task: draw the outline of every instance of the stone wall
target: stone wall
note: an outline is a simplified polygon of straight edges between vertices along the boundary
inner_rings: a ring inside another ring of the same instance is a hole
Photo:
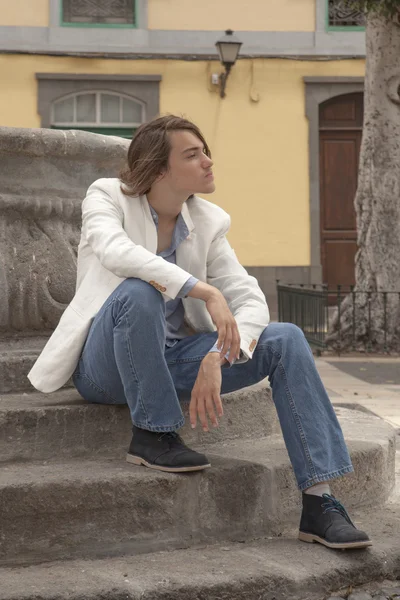
[[[117,176],[125,158],[129,142],[120,138],[99,135],[78,131],[55,131],[47,129],[29,129],[0,127],[0,336],[3,338],[50,334],[73,295],[75,286],[77,246],[79,242],[81,219],[81,204],[88,186],[99,177]]]

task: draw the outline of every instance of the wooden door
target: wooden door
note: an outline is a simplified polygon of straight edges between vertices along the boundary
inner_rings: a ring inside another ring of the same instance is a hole
[[[332,290],[338,285],[350,286],[355,283],[354,263],[357,246],[356,219],[354,205],[354,200],[357,187],[358,170],[363,118],[363,93],[356,93],[337,97],[322,104],[320,110],[320,219],[321,241],[321,261],[324,281]]]

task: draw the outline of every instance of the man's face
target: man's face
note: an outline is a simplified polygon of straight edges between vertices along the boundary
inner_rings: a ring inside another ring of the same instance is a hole
[[[163,178],[176,193],[187,193],[188,197],[192,194],[202,193],[205,194],[214,192],[215,188],[214,179],[212,171],[213,161],[204,154],[204,147],[200,139],[190,131],[184,130],[170,133],[171,149],[169,159],[169,168]]]

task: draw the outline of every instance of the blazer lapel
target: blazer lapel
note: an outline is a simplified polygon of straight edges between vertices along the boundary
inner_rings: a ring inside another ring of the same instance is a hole
[[[191,233],[195,227],[194,228],[194,224],[190,215],[190,212],[188,206],[188,202],[190,202],[190,200],[189,200],[183,204],[181,212],[183,218],[186,224],[189,231],[189,233]]]
[[[189,209],[186,202],[182,207],[181,213],[187,227],[189,231],[189,235],[185,240],[181,242],[176,251],[176,264],[183,269],[190,272],[191,261],[193,254],[193,249],[195,244],[196,236],[194,232],[194,224],[191,218]]]
[[[157,229],[152,216],[146,194],[139,198],[140,199],[144,215],[145,231],[145,247],[149,250],[155,254],[157,253]]]

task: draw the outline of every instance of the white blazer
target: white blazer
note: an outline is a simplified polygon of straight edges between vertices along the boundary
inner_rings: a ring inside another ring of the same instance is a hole
[[[190,234],[176,249],[176,266],[157,256],[157,232],[146,196],[129,197],[121,192],[119,178],[104,178],[96,181],[90,186],[82,206],[82,232],[78,250],[77,283],[75,296],[64,312],[57,327],[28,375],[33,386],[43,392],[52,392],[66,383],[73,373],[78,362],[93,319],[107,298],[124,279],[130,277],[140,278],[152,285],[162,293],[166,301],[174,298],[191,275],[218,288],[224,296],[236,320],[241,338],[243,357],[237,362],[244,362],[251,358],[260,335],[269,322],[269,312],[265,298],[255,278],[249,275],[239,262],[226,237],[230,224],[230,217],[223,209],[195,195],[182,206],[182,214]],[[185,321],[196,332],[211,332],[216,330],[203,301],[189,297],[183,299]]]

